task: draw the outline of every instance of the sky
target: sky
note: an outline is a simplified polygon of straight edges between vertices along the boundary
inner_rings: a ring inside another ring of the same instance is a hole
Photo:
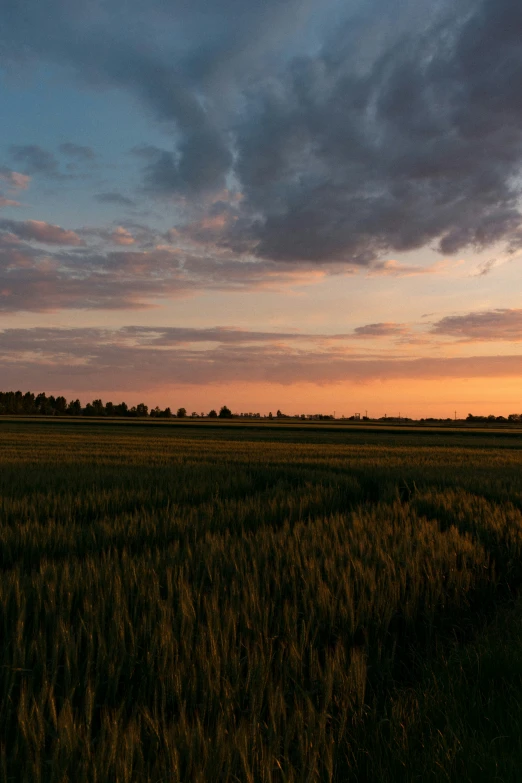
[[[515,0],[206,0],[2,0],[0,20],[0,388],[108,400],[206,412],[226,404],[236,412],[334,413],[421,417],[522,413],[522,4]]]

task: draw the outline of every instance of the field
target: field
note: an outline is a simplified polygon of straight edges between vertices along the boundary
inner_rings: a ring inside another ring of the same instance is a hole
[[[522,608],[518,595],[522,579],[522,433],[315,426],[0,420],[0,780],[33,783],[139,783],[223,781],[253,783],[317,781],[519,781],[522,762]]]

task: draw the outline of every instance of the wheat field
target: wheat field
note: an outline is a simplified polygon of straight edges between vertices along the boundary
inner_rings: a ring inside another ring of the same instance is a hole
[[[522,759],[522,723],[516,707],[522,692],[522,634],[517,594],[522,578],[522,434],[277,425],[96,423],[0,420],[0,781],[65,783],[227,781],[262,783],[313,781],[515,780]],[[492,676],[480,679],[485,665]]]

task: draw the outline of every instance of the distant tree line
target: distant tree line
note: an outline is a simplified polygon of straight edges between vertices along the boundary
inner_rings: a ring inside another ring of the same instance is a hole
[[[373,420],[366,416],[354,415],[335,419],[333,415],[319,413],[290,415],[278,410],[275,415],[270,412],[267,416],[259,413],[232,413],[231,409],[224,404],[218,413],[214,408],[207,413],[194,411],[189,415],[184,407],[179,407],[175,413],[169,406],[163,409],[157,406],[149,410],[148,406],[143,403],[129,407],[124,401],[117,404],[109,401],[105,403],[100,399],[96,399],[83,406],[79,399],[69,401],[63,396],[47,395],[43,393],[35,394],[31,392],[10,391],[0,393],[0,415],[78,416],[91,417],[164,418],[195,418],[226,419],[237,417],[252,419],[286,420],[339,421],[368,421]],[[470,414],[465,421],[469,423],[522,423],[522,414],[512,413],[506,417],[490,415],[486,416]],[[411,418],[385,416],[372,421],[392,422],[413,422]],[[430,418],[419,419],[420,423],[450,423],[456,420],[449,418]]]
[[[94,417],[163,418],[187,418],[187,410],[181,406],[175,414],[170,407],[162,409],[157,406],[151,410],[143,403],[130,407],[124,402],[116,404],[112,402],[103,403],[102,399],[96,399],[83,406],[79,399],[69,401],[63,396],[46,395],[45,393],[35,394],[31,392],[11,391],[0,393],[0,415],[76,416]],[[192,412],[191,417],[230,418],[234,415],[227,406],[222,406],[218,414],[213,408],[208,414]]]
[[[510,414],[506,417],[499,415],[501,416],[490,415],[486,416],[482,415],[474,415],[469,413],[467,417],[466,421],[470,422],[479,423],[490,423],[494,422],[503,423],[509,422],[511,423],[522,422],[522,414],[518,414],[514,413]]]

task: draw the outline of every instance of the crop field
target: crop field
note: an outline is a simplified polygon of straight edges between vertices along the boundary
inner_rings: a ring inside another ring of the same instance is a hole
[[[6,783],[141,783],[188,782],[291,783],[329,781],[517,781],[522,767],[522,612],[518,594],[522,581],[522,433],[315,426],[0,420],[0,780]]]

